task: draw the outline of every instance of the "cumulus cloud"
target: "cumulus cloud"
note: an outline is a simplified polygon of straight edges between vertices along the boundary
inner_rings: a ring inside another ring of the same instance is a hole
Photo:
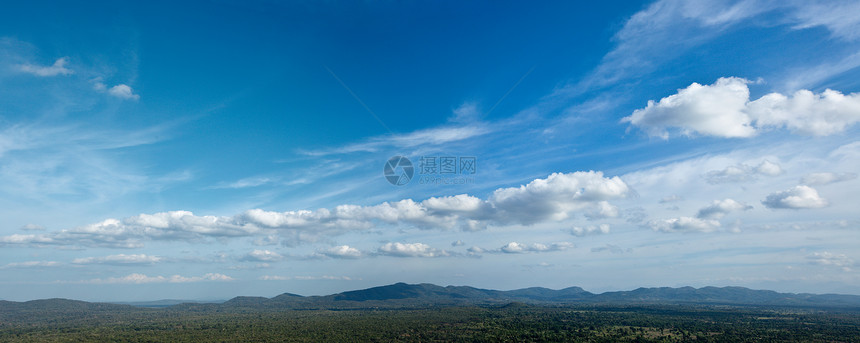
[[[351,259],[356,259],[362,257],[364,254],[359,250],[353,247],[345,245],[338,246],[332,247],[321,252],[320,253],[326,256],[334,258]]]
[[[426,244],[422,243],[409,243],[391,242],[385,244],[378,249],[380,254],[385,255],[399,257],[435,257],[450,256],[450,253],[446,251],[433,248]]]
[[[142,264],[152,264],[157,263],[163,260],[163,257],[140,254],[118,254],[116,255],[112,255],[100,257],[94,257],[76,258],[70,263],[77,264],[103,264],[126,265],[133,264],[137,265]]]
[[[804,176],[801,180],[801,184],[810,185],[825,185],[833,183],[851,180],[856,179],[858,175],[855,173],[845,172],[847,173],[841,173],[821,172],[819,173],[810,173]]]
[[[134,273],[123,277],[114,277],[102,279],[94,279],[83,281],[80,283],[97,284],[136,284],[159,283],[185,283],[192,282],[215,281],[234,281],[232,277],[223,274],[215,273],[208,273],[202,276],[197,276],[187,277],[179,275],[166,276],[148,276],[144,274]]]
[[[47,77],[61,75],[69,75],[75,72],[65,67],[68,62],[68,57],[63,57],[56,60],[53,65],[49,66],[40,66],[29,64],[18,65],[20,71],[43,77]]]
[[[842,132],[849,126],[860,121],[860,93],[844,94],[838,91],[828,89],[818,95],[808,90],[800,90],[791,95],[785,95],[778,93],[771,93],[750,102],[748,84],[749,80],[735,77],[719,78],[713,85],[693,84],[675,94],[662,99],[658,102],[649,101],[645,108],[635,110],[633,114],[620,120],[644,130],[648,135],[669,139],[671,129],[675,129],[682,135],[688,136],[699,135],[729,138],[754,136],[758,131],[775,128],[785,128],[792,132],[807,135],[824,136]]]
[[[91,246],[121,248],[139,248],[148,240],[185,241],[201,241],[234,237],[253,237],[256,244],[265,245],[280,241],[288,245],[310,242],[356,230],[370,230],[378,227],[393,226],[443,230],[458,228],[465,231],[481,230],[492,224],[499,225],[530,224],[564,220],[579,212],[591,219],[617,217],[619,211],[609,200],[624,198],[631,191],[619,177],[606,177],[600,172],[555,173],[522,186],[496,189],[486,200],[465,194],[429,198],[420,202],[408,199],[369,206],[340,205],[330,209],[307,210],[279,212],[254,209],[232,216],[200,216],[188,211],[174,211],[139,215],[121,219],[110,219],[76,228],[38,234],[17,234],[0,237],[0,245],[65,246]]]
[[[682,217],[676,218],[672,218],[660,220],[654,220],[649,222],[649,226],[655,231],[666,232],[712,232],[718,230],[721,225],[717,220],[688,217]]]
[[[828,202],[818,194],[817,190],[811,187],[803,185],[799,185],[790,189],[783,191],[773,193],[767,196],[762,202],[766,207],[773,209],[804,209],[819,208],[827,206]]]
[[[105,92],[109,95],[122,99],[129,100],[139,100],[139,95],[134,93],[133,89],[129,86],[125,84],[119,84],[108,88],[106,84],[103,83],[101,78],[97,78],[92,80],[93,84],[93,89],[99,92]]]
[[[139,95],[134,93],[131,87],[127,85],[123,84],[119,84],[114,86],[107,90],[108,94],[118,98],[129,100],[139,100]]]
[[[255,249],[241,258],[240,260],[244,261],[267,262],[275,262],[283,260],[284,257],[276,252],[265,250]]]
[[[759,175],[770,176],[775,176],[784,173],[782,168],[779,164],[765,160],[754,167],[742,163],[735,165],[729,166],[721,170],[714,170],[707,172],[704,176],[707,181],[712,184],[751,181],[757,179]]]
[[[548,245],[540,243],[525,244],[516,242],[510,242],[499,249],[500,252],[512,254],[534,252],[544,252],[565,250],[574,246],[573,244],[568,242],[561,242]]]
[[[721,200],[714,200],[711,205],[703,208],[698,211],[697,218],[704,219],[720,219],[729,213],[735,211],[746,211],[752,209],[753,207],[731,199],[725,199]]]
[[[641,128],[651,136],[656,136],[666,139],[670,138],[668,128],[678,128],[683,135],[690,136],[696,133],[709,136],[728,137],[749,137],[755,135],[755,130],[752,126],[750,117],[744,112],[749,96],[748,81],[740,78],[720,78],[714,85],[703,85],[695,83],[684,89],[679,90],[677,94],[664,98],[657,102],[650,100],[645,108],[635,110],[631,116],[625,117],[622,121]]]
[[[585,236],[601,234],[608,234],[610,231],[610,225],[606,224],[602,224],[595,226],[590,226],[580,227],[578,226],[574,227],[569,231],[572,235],[580,237]]]
[[[531,224],[544,221],[557,221],[569,218],[570,214],[575,211],[587,210],[594,211],[607,206],[604,201],[626,197],[630,191],[626,183],[616,176],[611,178],[604,177],[602,172],[589,171],[565,174],[556,172],[545,179],[536,179],[528,184],[517,187],[498,189],[491,196],[489,200],[498,211],[497,220],[507,222],[526,224]],[[608,215],[613,214],[617,216],[617,210],[603,212]]]
[[[461,240],[458,240],[451,243],[452,247],[462,246],[466,244]]]
[[[776,93],[768,94],[748,105],[750,116],[756,120],[756,125],[760,127],[784,127],[793,132],[800,133],[805,135],[824,136],[842,132],[849,126],[860,121],[860,93],[854,93],[845,95],[838,91],[828,89],[819,95],[807,90],[800,90],[789,96]]]

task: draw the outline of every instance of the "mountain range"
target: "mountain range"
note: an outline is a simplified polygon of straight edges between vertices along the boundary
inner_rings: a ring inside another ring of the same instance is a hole
[[[180,302],[175,300],[121,304],[93,303],[63,299],[48,299],[23,302],[0,301],[0,311],[19,311],[63,309],[82,310],[133,309],[134,305],[148,307],[166,307],[171,309],[196,311],[242,309],[352,309],[375,308],[416,308],[477,305],[502,305],[512,303],[547,304],[682,304],[733,305],[860,308],[860,296],[835,294],[783,293],[766,290],[756,290],[740,287],[723,287],[639,288],[634,290],[597,293],[588,292],[579,287],[572,287],[556,290],[540,287],[536,287],[505,291],[485,289],[466,286],[440,286],[426,283],[418,284],[397,283],[388,285],[321,296],[305,296],[289,293],[285,293],[271,298],[240,296],[221,303]]]

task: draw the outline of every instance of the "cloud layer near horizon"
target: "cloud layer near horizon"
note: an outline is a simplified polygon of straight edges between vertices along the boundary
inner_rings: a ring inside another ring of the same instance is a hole
[[[555,173],[522,186],[496,189],[486,200],[465,194],[442,197],[432,197],[420,202],[408,199],[371,206],[342,205],[329,209],[277,212],[254,209],[230,217],[218,216],[198,216],[189,211],[174,211],[139,215],[122,219],[111,219],[77,228],[45,233],[16,234],[0,237],[0,245],[75,246],[123,248],[142,247],[146,240],[159,240],[197,241],[214,238],[264,236],[278,235],[284,244],[291,245],[318,240],[356,230],[371,230],[380,226],[403,225],[421,229],[449,230],[458,228],[465,231],[483,230],[489,225],[528,225],[545,222],[558,222],[579,213],[595,218],[618,217],[618,209],[608,201],[625,198],[631,190],[619,177],[605,177],[602,172]],[[421,250],[419,246],[394,245],[381,248],[380,252],[392,255],[401,255]],[[348,256],[352,252],[347,249],[324,252],[330,255]],[[246,258],[256,259],[272,257],[261,252]]]

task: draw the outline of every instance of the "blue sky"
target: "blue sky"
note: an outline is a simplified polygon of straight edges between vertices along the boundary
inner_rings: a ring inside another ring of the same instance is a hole
[[[476,286],[497,289],[580,286],[595,292],[653,286],[733,285],[796,292],[860,294],[859,216],[856,208],[860,154],[860,4],[847,1],[673,1],[584,4],[573,2],[289,2],[89,3],[85,6],[35,2],[9,4],[0,15],[0,273],[4,300],[62,297],[87,300],[224,299],[237,295],[324,294],[403,281]],[[406,156],[417,169],[408,185],[391,185],[382,171],[391,156]],[[476,160],[474,173],[444,174],[423,169],[422,160],[445,158]]]

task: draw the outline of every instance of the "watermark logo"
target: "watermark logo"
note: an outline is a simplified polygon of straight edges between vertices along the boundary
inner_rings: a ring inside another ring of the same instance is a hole
[[[474,175],[477,175],[477,158],[474,156],[421,156],[418,160],[418,184],[444,185],[454,185],[473,184],[475,181]],[[415,175],[415,167],[407,157],[403,156],[394,156],[387,161],[384,167],[384,175],[388,182],[394,185],[399,186],[405,185],[409,183]]]
[[[411,161],[406,156],[392,156],[385,164],[383,169],[384,175],[388,182],[393,185],[400,186],[408,184],[414,176],[414,167]]]

